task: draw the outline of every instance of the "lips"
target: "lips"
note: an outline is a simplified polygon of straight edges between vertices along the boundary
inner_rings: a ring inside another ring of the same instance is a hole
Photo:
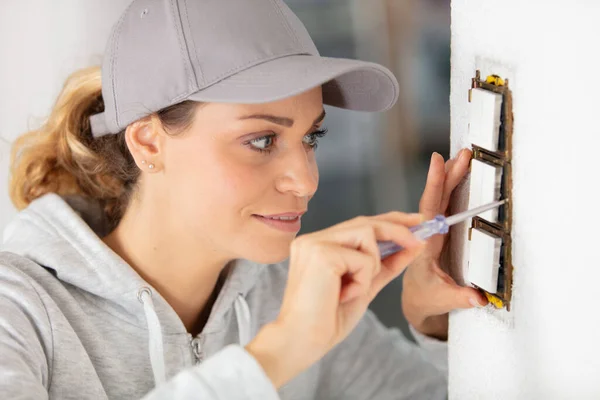
[[[263,216],[263,218],[267,218],[269,219],[287,221],[294,220],[300,218],[297,216],[291,216],[273,217],[269,217]]]
[[[253,215],[253,217],[265,224],[271,227],[281,231],[288,232],[298,232],[301,227],[301,217],[306,212],[291,212],[278,214],[266,215]]]
[[[303,211],[301,212],[291,212],[278,214],[266,215],[259,215],[266,218],[279,219],[291,219],[301,217],[305,212]]]

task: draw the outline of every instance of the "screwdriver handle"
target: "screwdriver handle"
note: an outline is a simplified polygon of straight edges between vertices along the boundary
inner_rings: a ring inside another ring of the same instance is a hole
[[[409,229],[417,239],[424,240],[437,234],[445,234],[449,231],[449,227],[446,221],[446,217],[442,215],[437,215],[436,217],[420,224],[409,228]],[[382,260],[404,249],[403,247],[391,241],[379,241],[378,246]]]

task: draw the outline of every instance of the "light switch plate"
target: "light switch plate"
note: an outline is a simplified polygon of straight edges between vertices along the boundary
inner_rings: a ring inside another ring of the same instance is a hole
[[[469,202],[468,209],[471,209],[500,200],[501,192],[502,168],[498,166],[490,164],[474,159],[471,164],[471,168],[469,194]],[[497,222],[498,218],[498,209],[494,209],[481,214],[480,217],[491,222]]]
[[[502,239],[478,229],[471,229],[471,241],[469,247],[468,281],[480,288],[485,290],[490,293],[496,293],[498,290],[498,275],[500,264],[500,256]]]
[[[504,198],[505,203],[497,209],[472,218],[466,237],[464,279],[480,290],[495,308],[511,310],[513,274],[512,253],[512,175],[513,127],[514,123],[512,90],[509,86],[509,79],[493,73],[482,77],[480,70],[476,70],[468,94],[469,108],[468,139],[472,148],[471,177],[468,200],[470,208]]]
[[[494,152],[498,151],[499,135],[501,119],[502,95],[491,91],[479,88],[471,88],[469,96],[470,105],[469,108],[469,141],[473,144]]]

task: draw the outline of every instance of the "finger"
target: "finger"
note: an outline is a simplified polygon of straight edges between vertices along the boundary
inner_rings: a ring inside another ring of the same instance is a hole
[[[363,239],[358,249],[370,258],[374,267],[371,270],[371,277],[372,277],[378,274],[381,268],[381,259],[379,249],[377,243],[377,234],[373,227],[367,225],[360,228],[360,229],[364,230]]]
[[[434,260],[432,265],[431,266],[435,275],[443,281],[449,284],[456,285],[457,285],[456,282],[446,271],[442,269],[442,265],[436,260]]]
[[[413,213],[410,214],[398,212],[391,212],[383,214],[377,215],[371,218],[378,220],[385,221],[393,223],[410,227],[417,225],[425,221],[423,214]]]
[[[373,245],[375,249],[378,265],[374,275],[379,275],[382,268],[380,251],[377,245],[377,241],[391,241],[405,248],[410,250],[414,248],[421,248],[425,243],[415,238],[409,227],[417,225],[423,221],[424,217],[420,214],[409,214],[398,212],[389,212],[391,213],[381,214],[370,218],[373,222],[374,233],[376,241]],[[404,252],[406,254],[402,257],[409,257],[408,254],[413,254]],[[396,276],[402,272],[397,271]]]
[[[445,166],[443,157],[439,153],[434,153],[432,156],[425,188],[419,206],[420,213],[425,215],[426,218],[431,218],[439,213],[444,187],[445,175]]]
[[[371,258],[371,278],[379,275],[382,268],[380,252],[377,241],[391,241],[405,248],[402,256],[398,256],[404,266],[411,262],[416,256],[412,255],[411,249],[424,247],[424,242],[418,240],[408,228],[402,224],[381,219],[386,218],[406,223],[415,224],[422,218],[418,215],[410,215],[399,213],[392,214],[378,218],[372,217],[360,217],[353,219],[352,226],[348,223],[340,224],[327,230],[311,235],[312,239],[329,243],[364,253]],[[388,282],[402,272],[403,268],[397,267],[390,272],[384,274],[385,278],[380,278],[381,282]],[[352,297],[356,291],[362,290],[350,284],[344,297],[348,296]],[[341,277],[346,271],[342,270],[337,272]],[[386,284],[380,284],[380,288]]]
[[[368,292],[372,280],[375,267],[373,257],[355,249],[348,248],[338,244],[319,241],[315,242],[311,239],[304,239],[294,248],[293,252],[310,252],[313,262],[307,263],[316,267],[311,269],[312,279],[329,290],[336,288],[341,301],[348,301]],[[289,283],[298,280],[291,277],[294,271],[290,271]]]
[[[339,246],[330,245],[331,251],[336,253],[341,265],[336,266],[336,272],[340,279],[340,302],[344,303],[365,295],[369,293],[374,274],[376,267],[373,257],[360,251],[354,250]]]
[[[462,287],[455,284],[451,285],[443,285],[447,288],[440,290],[447,293],[443,293],[443,298],[445,298],[442,302],[444,308],[440,309],[440,313],[446,313],[458,308],[465,309],[469,309],[475,307],[483,307],[489,303],[485,296],[475,289],[470,287]]]
[[[371,294],[373,298],[386,286],[393,280],[400,276],[413,261],[422,253],[424,246],[418,248],[406,249],[390,256],[382,261],[382,267],[380,272],[374,279],[372,285]]]
[[[390,241],[406,249],[420,248],[425,242],[417,238],[411,231],[409,227],[401,224],[384,220],[374,220],[373,225],[376,241]],[[412,217],[410,221],[412,225],[417,225],[415,222],[422,220],[420,216]]]
[[[453,278],[438,266],[434,266],[434,270],[436,274],[440,279],[440,283],[436,290],[436,297],[438,297],[439,310],[437,310],[440,314],[445,313],[457,308],[464,308],[481,307],[485,306],[488,302],[487,298],[478,290],[471,287],[463,287],[458,285]]]
[[[414,259],[420,255],[425,247],[425,242],[415,238],[414,234],[406,226],[384,220],[378,222],[376,230],[376,236],[378,240],[387,241],[391,241],[405,248],[399,252],[387,257],[385,260],[380,261],[380,271],[375,278],[374,282],[377,282],[373,289],[374,293],[377,293],[390,282],[401,274]],[[416,225],[417,221],[421,222],[422,216],[418,214],[408,215],[398,215],[401,213],[390,213],[392,214],[380,216],[382,217],[394,220],[400,220]]]
[[[456,158],[452,158],[446,161],[445,166],[445,171],[447,174],[449,170],[452,169],[453,165],[455,164],[458,157],[454,157]],[[460,156],[460,151],[459,154]]]
[[[418,213],[406,213],[395,211],[385,213],[372,216],[363,216],[354,218],[336,225],[336,227],[342,227],[363,226],[369,220],[376,220],[392,222],[398,224],[408,226],[413,226],[422,222],[423,222],[423,216]]]
[[[366,268],[370,271],[374,268],[373,263],[373,259],[370,255],[355,249],[346,247],[337,243],[320,242],[314,246],[305,246],[303,251],[310,251],[314,259],[320,262],[312,264],[318,265],[317,270],[322,272],[327,265],[335,277],[340,278],[347,276],[353,276],[361,270]]]
[[[346,223],[339,224],[329,229],[313,234],[316,239],[327,243],[357,251],[370,257],[373,266],[372,276],[376,275],[379,271],[381,267],[381,261],[380,252],[377,243],[375,230],[371,222],[368,217],[359,217],[354,219],[353,225]]]
[[[440,212],[445,212],[448,206],[451,195],[454,190],[465,176],[468,171],[472,153],[467,149],[463,149],[458,155],[458,156],[454,161],[447,169],[444,186],[442,199],[440,207]]]
[[[377,241],[391,241],[405,248],[418,247],[423,243],[415,237],[408,227],[402,224],[391,222],[374,217],[360,217],[355,219],[354,225],[341,225],[326,232],[323,230],[319,236],[319,240],[335,243],[354,249],[360,250],[375,255],[380,256],[379,250],[377,246]],[[418,221],[418,216],[413,216],[405,220],[411,223]]]

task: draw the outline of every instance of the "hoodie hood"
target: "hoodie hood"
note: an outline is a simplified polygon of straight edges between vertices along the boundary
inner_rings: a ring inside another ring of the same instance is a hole
[[[51,270],[58,279],[76,287],[87,294],[102,299],[103,306],[134,324],[143,327],[147,326],[147,320],[140,299],[140,289],[151,287],[126,262],[109,248],[100,238],[108,233],[107,226],[101,207],[80,197],[63,198],[51,193],[33,201],[28,208],[19,213],[5,229],[0,250],[10,252],[27,258]],[[204,331],[206,333],[220,329],[221,316],[231,308],[239,296],[244,297],[255,284],[265,267],[245,260],[235,260],[216,301]],[[165,334],[181,333],[185,329],[180,319],[171,306],[152,288],[153,305]]]

